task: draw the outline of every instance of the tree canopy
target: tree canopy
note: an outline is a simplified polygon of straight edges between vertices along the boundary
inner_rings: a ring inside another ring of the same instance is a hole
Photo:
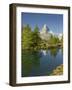
[[[33,31],[30,26],[28,24],[22,28],[22,49],[34,49],[41,48],[45,48],[49,46],[58,44],[60,42],[62,43],[63,41],[63,36],[61,40],[61,42],[59,39],[59,38],[53,35],[51,35],[50,39],[46,40],[43,40],[41,39],[39,29],[37,25],[33,28],[35,29]]]

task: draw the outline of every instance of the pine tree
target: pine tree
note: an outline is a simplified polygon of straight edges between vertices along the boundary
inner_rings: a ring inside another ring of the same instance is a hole
[[[31,47],[32,41],[32,33],[31,29],[29,25],[27,25],[23,28],[22,35],[22,48],[27,49],[29,49]]]

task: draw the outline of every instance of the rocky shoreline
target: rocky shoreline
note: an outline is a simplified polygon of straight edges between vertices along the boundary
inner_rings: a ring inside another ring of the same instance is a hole
[[[62,64],[55,69],[53,71],[51,75],[62,75],[63,73],[63,64]]]

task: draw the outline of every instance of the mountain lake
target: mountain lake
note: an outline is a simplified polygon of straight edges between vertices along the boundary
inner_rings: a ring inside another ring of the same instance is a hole
[[[32,51],[26,50],[22,50],[22,58],[21,56],[22,60],[21,63],[22,63],[21,67],[22,65],[21,72],[22,72],[21,75],[23,77],[40,76],[50,76],[54,69],[56,69],[58,66],[63,65],[63,49],[61,48],[53,48],[45,50]]]

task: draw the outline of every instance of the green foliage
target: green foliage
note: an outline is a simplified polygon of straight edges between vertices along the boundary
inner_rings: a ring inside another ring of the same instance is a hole
[[[40,40],[39,34],[39,30],[38,26],[35,26],[33,33],[33,37],[32,35],[33,39],[33,47],[36,47],[36,49],[39,44],[41,39]]]
[[[59,43],[59,39],[57,37],[53,36],[52,35],[48,42],[50,44],[55,44]]]
[[[31,29],[29,25],[27,25],[23,28],[22,35],[22,48],[30,49],[28,48],[31,47],[32,43],[32,33]]]
[[[62,35],[61,42],[62,44],[63,42],[63,37]]]
[[[44,49],[48,48],[52,46],[56,46],[58,43],[62,43],[63,41],[63,36],[61,40],[61,42],[58,37],[51,35],[50,40],[49,38],[47,42],[47,40],[42,40],[40,37],[39,29],[37,25],[35,27],[33,31],[32,31],[30,26],[28,24],[22,28],[22,49],[32,49],[36,50],[37,49],[42,49],[40,48]]]
[[[37,25],[36,25],[34,29],[34,33],[38,34],[39,33],[39,29]]]
[[[30,49],[37,48],[39,44],[40,40],[39,33],[39,29],[37,25],[34,29],[34,31],[32,31],[29,25],[27,25],[23,28],[22,35],[22,48],[25,49]]]

